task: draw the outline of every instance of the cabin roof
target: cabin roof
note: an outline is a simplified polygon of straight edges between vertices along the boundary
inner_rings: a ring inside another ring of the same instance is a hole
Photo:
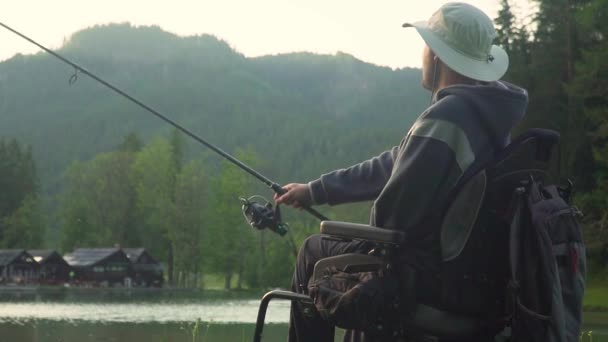
[[[25,250],[19,249],[9,249],[5,250],[0,250],[0,266],[4,266],[9,264],[11,263],[24,252],[25,252]]]
[[[27,251],[38,263],[42,264],[47,262],[51,263],[55,263],[58,261],[63,264],[67,264],[61,255],[57,251],[49,249],[41,249],[37,250],[29,250]]]
[[[123,248],[124,253],[125,253],[132,263],[133,262],[137,262],[140,257],[145,251],[145,249],[143,248]]]
[[[57,253],[53,250],[47,249],[48,250],[40,249],[38,250],[27,250],[27,251],[38,263],[43,262],[54,253]]]
[[[134,264],[140,263],[142,262],[142,258],[145,254],[146,257],[143,262],[146,264],[152,264],[159,265],[158,261],[144,248],[123,248],[124,253],[126,254],[130,261]]]
[[[82,267],[91,266],[121,251],[119,248],[78,248],[71,253],[64,256],[65,261],[71,266],[80,266]]]

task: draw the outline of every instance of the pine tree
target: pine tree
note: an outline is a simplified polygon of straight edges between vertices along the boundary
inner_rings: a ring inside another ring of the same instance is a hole
[[[592,190],[585,204],[585,210],[588,217],[598,221],[601,227],[608,226],[608,167],[608,68],[606,62],[608,58],[608,0],[594,0],[580,11],[577,17],[581,31],[581,36],[584,47],[582,57],[575,67],[575,77],[572,85],[568,88],[569,94],[581,104],[583,110],[580,114],[584,116],[592,160],[578,167],[586,173],[591,185]],[[607,238],[606,234],[602,234]]]
[[[31,146],[22,146],[15,138],[7,142],[0,138],[0,190],[0,238],[0,245],[6,248],[37,248],[41,247],[44,234],[44,224],[38,201],[38,184]]]
[[[142,149],[143,145],[140,138],[138,137],[136,133],[132,132],[127,135],[124,138],[122,142],[118,147],[119,152],[120,151],[127,152],[138,152]]]
[[[498,45],[503,47],[507,53],[511,56],[512,46],[513,41],[516,35],[515,34],[516,30],[515,25],[515,17],[512,12],[511,7],[508,0],[501,0],[501,9],[499,10],[497,18],[495,18],[496,29],[497,35],[495,42]]]
[[[508,81],[528,89],[532,86],[532,81],[530,77],[530,45],[531,47],[530,37],[526,27],[521,24],[518,26],[515,15],[513,14],[512,9],[508,0],[501,0],[501,8],[498,13],[498,17],[495,19],[497,35],[495,43],[504,48],[509,57],[509,67],[504,79]]]
[[[585,122],[584,117],[580,115],[580,107],[571,95],[566,91],[567,85],[572,82],[574,75],[574,65],[579,55],[578,27],[575,23],[575,14],[586,0],[537,0],[539,10],[535,19],[536,30],[533,35],[533,40],[530,45],[529,72],[529,82],[530,102],[527,115],[524,120],[520,129],[532,127],[542,127],[557,130],[561,135],[558,163],[558,174],[561,178],[570,177],[578,181],[585,179],[585,175],[574,166],[583,163],[582,158],[590,154],[584,151],[589,148],[585,135]]]

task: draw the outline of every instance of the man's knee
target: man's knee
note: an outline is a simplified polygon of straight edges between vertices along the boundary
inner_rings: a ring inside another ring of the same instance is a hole
[[[303,264],[307,263],[307,261],[315,258],[315,255],[319,254],[319,250],[320,242],[322,237],[320,234],[316,234],[310,236],[306,238],[299,250],[297,260],[298,264]]]

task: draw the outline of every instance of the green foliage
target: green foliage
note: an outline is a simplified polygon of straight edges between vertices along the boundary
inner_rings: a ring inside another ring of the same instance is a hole
[[[208,214],[208,190],[209,177],[205,171],[204,163],[200,158],[191,161],[183,167],[182,171],[178,174],[175,189],[175,221],[169,229],[169,237],[175,246],[175,268],[185,274],[202,274],[204,260],[203,255],[208,256],[209,249],[213,247],[213,237],[208,234],[208,226],[206,218]]]
[[[135,188],[137,201],[136,210],[142,232],[142,244],[154,254],[167,262],[169,283],[173,283],[173,257],[174,245],[169,236],[169,232],[175,221],[174,193],[177,170],[173,157],[171,144],[165,138],[157,138],[143,148],[136,156],[133,164],[131,178]]]
[[[496,44],[502,46],[506,50],[509,56],[512,49],[513,41],[516,35],[515,17],[511,10],[511,7],[508,0],[501,0],[501,8],[498,13],[498,17],[494,20],[497,27],[497,33]]]
[[[43,246],[44,230],[44,220],[36,197],[30,195],[22,200],[21,206],[14,211],[11,215],[3,218],[1,223],[3,228],[2,235],[1,248],[39,248]]]
[[[38,199],[38,182],[31,146],[22,146],[16,139],[6,140],[0,138],[0,248],[38,248],[42,247],[44,235],[44,222]]]
[[[608,201],[608,100],[608,68],[605,62],[608,57],[608,0],[537,0],[538,10],[532,27],[513,28],[514,21],[507,0],[502,0],[502,8],[496,21],[499,26],[499,42],[505,45],[510,54],[511,64],[506,78],[523,85],[529,90],[530,102],[528,113],[518,130],[521,131],[529,127],[542,127],[554,129],[560,132],[561,138],[556,174],[562,179],[567,177],[574,180],[577,189],[576,204],[580,206],[585,214],[585,235],[590,248],[591,264],[603,269],[608,263],[608,259],[601,251],[608,249]],[[531,33],[519,34],[527,31]]]
[[[118,150],[120,151],[127,152],[138,152],[142,149],[143,145],[143,144],[140,139],[135,133],[131,132],[124,139],[122,143],[118,146]]]
[[[237,287],[242,287],[242,281],[245,269],[246,259],[253,248],[254,235],[243,218],[240,208],[240,203],[238,199],[241,194],[247,194],[253,186],[254,179],[232,164],[224,160],[221,165],[221,171],[218,177],[212,179],[211,188],[211,200],[209,204],[208,231],[209,237],[212,241],[209,252],[212,256],[207,260],[212,262],[207,266],[213,271],[223,273],[225,277],[225,289],[231,288],[233,274],[238,274]],[[258,163],[259,158],[252,149],[245,150],[239,149],[234,154],[236,158],[253,167]]]
[[[63,197],[62,214],[64,225],[64,231],[62,243],[62,250],[69,251],[76,247],[112,246],[117,243],[125,245],[139,244],[139,238],[135,232],[133,212],[135,208],[134,189],[129,180],[133,154],[126,152],[112,152],[99,155],[87,163],[74,163],[67,172],[68,187]]]
[[[37,193],[37,186],[36,172],[32,155],[31,147],[24,147],[15,139],[8,140],[0,139],[0,190],[0,217],[9,215],[19,208],[26,197]]]
[[[581,30],[587,38],[584,42],[585,47],[582,52],[581,58],[577,61],[575,78],[568,90],[581,104],[587,126],[588,135],[595,164],[595,192],[608,193],[608,67],[605,62],[608,57],[608,42],[605,38],[608,34],[608,26],[604,20],[608,15],[608,2],[604,0],[597,0],[581,11],[579,17],[583,24]],[[602,207],[606,208],[605,202]]]

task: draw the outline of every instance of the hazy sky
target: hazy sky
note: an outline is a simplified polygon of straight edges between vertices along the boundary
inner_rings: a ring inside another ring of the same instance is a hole
[[[181,35],[211,33],[227,41],[237,50],[248,56],[255,56],[296,51],[310,51],[320,53],[346,52],[366,61],[395,68],[408,66],[419,67],[423,43],[413,29],[401,29],[401,23],[408,21],[425,20],[447,0],[298,0],[175,0],[169,1],[141,0],[2,0],[3,4],[0,14],[0,21],[52,48],[59,48],[63,40],[78,30],[97,24],[116,22],[129,22],[136,25],[158,25],[165,30]],[[0,60],[4,60],[18,53],[32,53],[39,51],[36,47],[0,27]],[[466,1],[477,6],[494,19],[499,7],[499,0],[475,0]],[[520,4],[519,8],[528,6],[526,0],[511,0]]]

